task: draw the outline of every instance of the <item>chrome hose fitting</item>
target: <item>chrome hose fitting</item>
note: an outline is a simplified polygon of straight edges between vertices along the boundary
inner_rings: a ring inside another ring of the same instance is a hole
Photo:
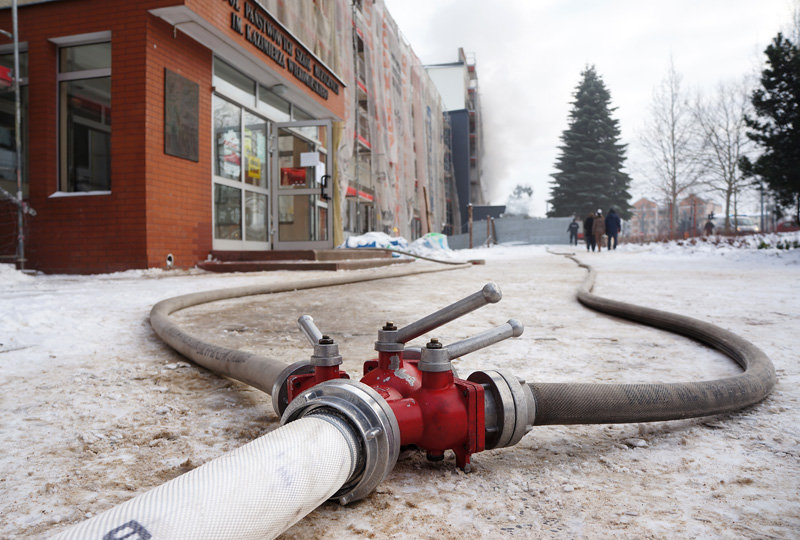
[[[508,447],[517,444],[532,427],[534,422],[536,411],[535,401],[530,387],[522,380],[511,374],[504,371],[487,370],[472,373],[466,380],[480,384],[484,387],[485,413],[485,449],[490,449]]]
[[[377,392],[367,385],[347,379],[333,379],[314,386],[295,397],[285,410],[281,419],[281,426],[312,413],[322,413],[326,410],[345,419],[360,441],[359,455],[357,461],[360,465],[343,486],[332,498],[338,499],[342,506],[365,497],[389,474],[398,459],[400,447],[400,429],[395,416],[388,404]]]

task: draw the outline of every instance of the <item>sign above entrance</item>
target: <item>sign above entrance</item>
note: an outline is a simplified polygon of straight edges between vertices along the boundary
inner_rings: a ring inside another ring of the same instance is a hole
[[[324,100],[328,100],[331,93],[339,95],[342,84],[322,63],[284,28],[281,24],[258,5],[246,0],[221,0],[230,6],[230,27],[275,64]]]

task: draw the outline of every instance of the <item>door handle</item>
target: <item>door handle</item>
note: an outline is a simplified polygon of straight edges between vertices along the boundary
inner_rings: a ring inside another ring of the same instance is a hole
[[[331,177],[331,175],[325,174],[320,177],[320,198],[323,200],[330,200],[330,197],[326,191],[328,185],[328,181]]]

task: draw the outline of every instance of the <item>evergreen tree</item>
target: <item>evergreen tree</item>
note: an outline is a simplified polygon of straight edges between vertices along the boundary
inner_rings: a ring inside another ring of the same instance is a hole
[[[763,153],[754,162],[743,156],[740,165],[745,174],[762,178],[776,197],[779,204],[784,207],[794,207],[796,219],[800,220],[800,48],[779,33],[765,51],[767,58],[767,66],[762,72],[760,80],[761,87],[754,91],[751,99],[757,118],[746,117],[745,121],[750,130],[747,136],[762,147]]]
[[[560,154],[555,166],[559,172],[552,175],[555,180],[552,184],[549,217],[584,216],[599,209],[606,212],[612,207],[624,218],[630,217],[629,192],[630,177],[622,170],[625,158],[625,145],[619,143],[620,133],[618,121],[610,116],[615,109],[610,107],[610,94],[601,78],[597,74],[593,65],[582,71],[582,82],[578,85],[569,119],[569,126],[561,136]]]

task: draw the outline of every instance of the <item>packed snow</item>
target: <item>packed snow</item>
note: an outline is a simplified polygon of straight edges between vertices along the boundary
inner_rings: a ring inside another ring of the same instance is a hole
[[[204,340],[297,362],[312,353],[294,321],[302,314],[311,314],[320,328],[338,339],[346,370],[357,377],[365,360],[372,358],[377,328],[388,319],[405,325],[494,281],[503,289],[504,299],[429,334],[450,343],[517,317],[527,326],[524,335],[454,361],[462,377],[477,369],[505,369],[531,382],[670,382],[725,377],[739,370],[731,360],[692,341],[585,310],[573,297],[586,272],[558,253],[572,252],[598,270],[596,294],[692,316],[731,330],[760,347],[774,362],[779,382],[766,401],[731,415],[646,424],[535,427],[517,446],[476,454],[469,475],[455,468],[453,457],[433,464],[417,452],[405,451],[391,475],[367,499],[345,507],[329,501],[287,531],[284,538],[643,537],[792,538],[800,529],[800,371],[796,342],[800,309],[800,233],[637,245],[624,243],[614,252],[587,253],[585,247],[504,245],[466,251],[438,251],[449,260],[484,259],[486,265],[336,287],[224,301],[188,309],[173,315],[179,324]],[[92,276],[27,275],[0,264],[0,538],[43,538],[152,488],[279,426],[269,396],[193,365],[160,341],[149,326],[148,312],[157,301],[188,292],[325,276],[326,272],[269,272],[238,274],[151,270]],[[353,273],[392,273],[390,268]],[[436,263],[414,262],[426,268]]]

